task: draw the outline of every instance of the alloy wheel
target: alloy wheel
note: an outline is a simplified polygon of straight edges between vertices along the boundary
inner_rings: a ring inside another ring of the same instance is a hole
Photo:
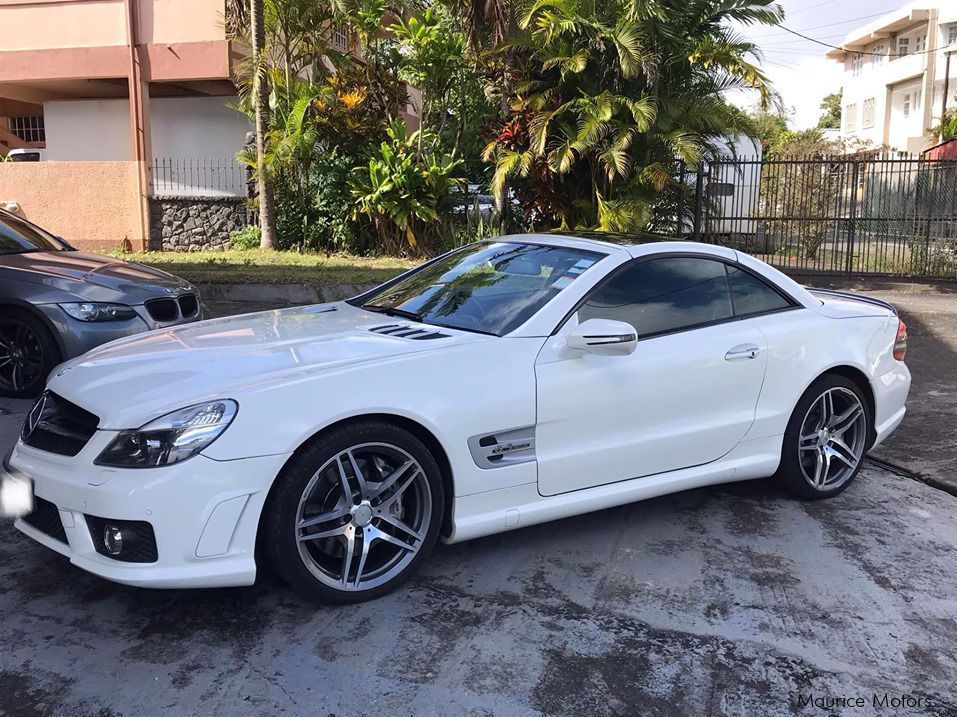
[[[0,388],[15,392],[22,392],[34,385],[42,376],[44,361],[44,351],[39,338],[29,325],[17,319],[1,319],[0,324]]]
[[[346,449],[327,461],[309,480],[299,502],[296,521],[296,537],[300,557],[311,574],[323,584],[341,591],[362,591],[382,585],[401,573],[415,557],[423,545],[430,526],[432,511],[432,499],[426,475],[420,464],[405,450],[387,443],[365,443]]]
[[[811,405],[802,423],[798,445],[799,461],[803,475],[812,488],[822,491],[836,489],[853,477],[864,455],[867,437],[867,422],[866,413],[859,397],[852,391],[843,387],[833,387],[822,393]]]

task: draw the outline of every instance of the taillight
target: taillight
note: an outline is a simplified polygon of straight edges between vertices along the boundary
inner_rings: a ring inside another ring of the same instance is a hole
[[[907,345],[908,337],[906,325],[903,320],[899,320],[898,327],[893,350],[893,355],[896,360],[903,361],[907,351]]]

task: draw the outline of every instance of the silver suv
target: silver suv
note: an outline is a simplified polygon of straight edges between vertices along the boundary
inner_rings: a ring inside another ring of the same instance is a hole
[[[76,251],[63,240],[11,213],[0,209],[0,396],[29,397],[41,391],[50,372],[57,364],[109,341],[154,329],[201,320],[205,312],[199,293],[193,285],[165,272],[144,265]]]

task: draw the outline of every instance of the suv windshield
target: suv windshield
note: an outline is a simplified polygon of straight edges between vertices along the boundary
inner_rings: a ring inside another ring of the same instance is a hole
[[[363,298],[361,305],[364,309],[441,326],[501,336],[520,326],[605,255],[599,253],[563,247],[501,241],[476,243],[452,252],[417,270],[412,274]]]
[[[45,251],[66,251],[69,247],[41,229],[8,213],[0,213],[0,255]]]

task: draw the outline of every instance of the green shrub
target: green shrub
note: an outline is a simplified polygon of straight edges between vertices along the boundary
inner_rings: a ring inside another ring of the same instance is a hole
[[[461,174],[462,160],[432,149],[438,144],[435,134],[424,130],[409,133],[404,121],[394,121],[387,131],[388,138],[365,164],[356,167],[348,179],[354,202],[353,217],[357,219],[364,215],[378,233],[378,249],[393,256],[410,252],[415,255],[430,254],[439,251],[448,233],[448,223],[454,203],[451,191],[463,189],[467,181]]]
[[[260,248],[261,238],[261,231],[259,227],[255,226],[247,226],[230,233],[230,245],[232,249],[243,250],[248,250]]]

